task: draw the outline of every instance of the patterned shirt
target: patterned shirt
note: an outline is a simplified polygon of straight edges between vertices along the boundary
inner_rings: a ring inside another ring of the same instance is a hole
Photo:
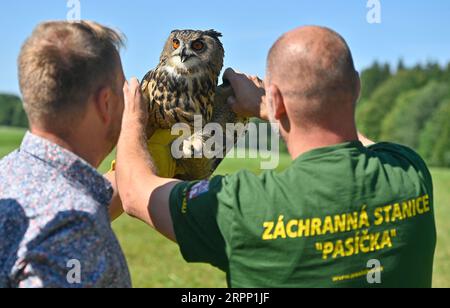
[[[113,192],[110,183],[92,167],[74,154],[40,137],[27,133],[20,148],[0,161],[0,287],[68,287],[75,288],[88,287],[131,287],[131,280],[126,261],[119,244],[112,230],[108,213],[108,208]]]

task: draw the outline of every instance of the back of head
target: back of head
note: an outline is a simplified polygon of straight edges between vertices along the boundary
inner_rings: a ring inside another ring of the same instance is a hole
[[[359,76],[355,69],[351,52],[345,40],[337,33],[327,28],[310,26],[296,29],[282,36],[274,45],[269,54],[267,76],[269,83],[274,84],[279,88],[285,100],[286,106],[293,115],[294,121],[299,123],[321,124],[326,123],[332,117],[343,110],[352,113],[359,95]]]
[[[24,104],[31,126],[36,126],[47,129],[61,129],[73,120],[83,115],[86,109],[86,104],[90,96],[94,94],[100,87],[113,85],[117,74],[119,59],[118,51],[123,44],[123,39],[121,35],[113,30],[93,22],[81,21],[83,22],[46,22],[39,25],[28,39],[23,46],[18,59],[20,88],[23,96]]]

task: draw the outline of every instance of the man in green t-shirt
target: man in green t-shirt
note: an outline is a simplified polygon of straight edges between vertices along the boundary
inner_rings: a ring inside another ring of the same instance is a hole
[[[145,145],[146,108],[135,79],[125,88],[126,104],[122,132],[118,147],[117,182],[126,212],[146,222],[170,239],[178,243],[186,261],[209,263],[226,272],[230,287],[431,287],[433,262],[436,240],[432,179],[424,162],[415,152],[403,146],[389,143],[376,144],[358,134],[355,122],[355,107],[360,91],[360,83],[349,48],[343,38],[331,30],[319,27],[303,27],[287,33],[276,42],[268,56],[267,75],[264,84],[257,78],[227,70],[225,74],[237,94],[228,101],[239,115],[259,117],[278,124],[293,160],[292,165],[282,173],[264,172],[260,177],[244,170],[230,176],[217,176],[208,181],[192,183],[160,178],[155,175],[153,163]]]

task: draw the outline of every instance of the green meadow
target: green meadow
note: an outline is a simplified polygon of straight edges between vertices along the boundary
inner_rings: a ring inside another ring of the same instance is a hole
[[[142,223],[124,216],[113,223],[113,227],[120,241],[127,258],[135,287],[192,287],[197,288],[220,287],[226,287],[224,274],[208,265],[186,264],[183,260],[176,245],[170,242]],[[450,169],[432,169],[435,188],[435,202],[438,231],[438,246],[435,261],[434,287],[450,287],[450,207]],[[25,131],[21,129],[0,128],[0,158],[4,156],[18,147]],[[259,165],[258,160],[249,160],[229,159],[224,161],[217,173],[226,174],[242,169],[247,169],[258,173]],[[281,157],[280,170],[288,166],[290,161],[288,157]],[[108,157],[99,170],[105,172],[109,167],[112,157]]]

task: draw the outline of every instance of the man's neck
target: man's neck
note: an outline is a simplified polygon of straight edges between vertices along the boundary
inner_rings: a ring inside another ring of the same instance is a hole
[[[301,155],[315,149],[327,147],[348,142],[359,141],[358,136],[356,128],[344,133],[342,132],[335,132],[328,130],[317,128],[312,129],[314,130],[307,131],[303,131],[294,129],[289,135],[287,142],[290,154],[293,160],[297,159]]]
[[[37,136],[45,139],[73,153],[87,162],[97,169],[102,159],[88,147],[83,147],[83,140],[78,140],[74,136],[63,138],[53,133],[35,128],[31,128],[31,133]]]

